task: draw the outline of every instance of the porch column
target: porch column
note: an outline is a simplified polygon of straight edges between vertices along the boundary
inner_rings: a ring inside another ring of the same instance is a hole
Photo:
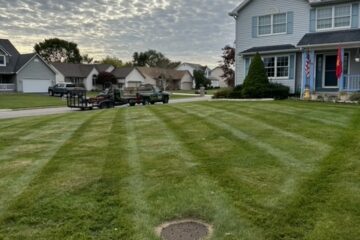
[[[339,84],[339,90],[340,92],[344,90],[345,86],[344,70],[344,48],[341,48],[341,54],[342,68],[343,68],[341,77],[340,78],[339,80],[338,78]]]
[[[308,50],[304,49],[302,55],[302,76],[301,93],[301,97],[303,97],[306,87],[309,87],[310,91],[313,92],[315,91],[315,67],[315,51],[313,50]],[[310,77],[309,79],[307,78],[306,69],[307,55],[309,52],[310,60]]]

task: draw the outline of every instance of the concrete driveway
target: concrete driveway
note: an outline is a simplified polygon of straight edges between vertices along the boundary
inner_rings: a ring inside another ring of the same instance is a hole
[[[79,109],[71,109],[67,107],[59,107],[57,108],[46,108],[38,109],[16,110],[0,110],[0,119],[8,119],[26,117],[37,116],[41,116],[59,114],[69,113],[73,112],[80,111]],[[184,103],[191,102],[203,101],[207,101],[211,100],[211,96],[206,96],[204,97],[185,98],[183,99],[170,100],[170,104]],[[119,107],[129,107],[126,105],[122,106]]]

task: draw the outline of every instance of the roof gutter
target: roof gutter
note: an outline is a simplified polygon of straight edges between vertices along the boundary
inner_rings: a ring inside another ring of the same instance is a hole
[[[285,50],[278,50],[266,51],[260,52],[258,53],[265,54],[282,53],[287,53],[300,52],[300,49],[289,49]],[[243,56],[254,55],[259,52],[248,52],[244,53],[239,53],[239,56]]]
[[[316,44],[300,45],[296,45],[301,49],[308,48],[325,47],[330,47],[346,45],[358,45],[356,44],[360,45],[360,41],[356,41],[354,42],[344,42],[332,43]]]

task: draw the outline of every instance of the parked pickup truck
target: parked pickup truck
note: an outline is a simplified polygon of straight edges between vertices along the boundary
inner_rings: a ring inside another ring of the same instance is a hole
[[[60,95],[62,97],[63,95],[67,95],[70,91],[75,89],[75,85],[72,83],[59,83],[55,85],[48,88],[48,92],[49,96]]]
[[[168,92],[162,91],[157,87],[150,84],[144,84],[146,85],[141,85],[136,89],[137,99],[141,99],[141,103],[144,105],[150,104],[154,104],[157,102],[161,102],[165,104],[167,104],[169,101],[170,95]]]

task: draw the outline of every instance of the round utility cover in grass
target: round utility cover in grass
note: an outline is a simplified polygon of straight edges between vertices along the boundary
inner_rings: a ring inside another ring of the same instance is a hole
[[[212,230],[210,226],[202,222],[193,220],[184,220],[182,221],[178,221],[164,224],[157,229],[158,235],[164,240],[201,240],[208,239],[212,233]]]

